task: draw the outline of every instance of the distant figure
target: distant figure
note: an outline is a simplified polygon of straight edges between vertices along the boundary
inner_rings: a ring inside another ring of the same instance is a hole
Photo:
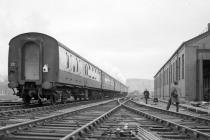
[[[180,103],[179,98],[180,91],[177,85],[179,84],[176,82],[175,81],[171,89],[170,94],[170,98],[169,98],[166,110],[169,110],[171,104],[174,103],[176,104],[176,112],[179,112],[179,101]]]
[[[144,95],[146,103],[146,105],[149,98],[149,91],[146,89],[145,88]]]

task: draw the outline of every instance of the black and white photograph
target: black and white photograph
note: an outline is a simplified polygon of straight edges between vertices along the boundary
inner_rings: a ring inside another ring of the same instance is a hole
[[[210,0],[75,0],[0,0],[0,140],[210,140],[210,7]]]

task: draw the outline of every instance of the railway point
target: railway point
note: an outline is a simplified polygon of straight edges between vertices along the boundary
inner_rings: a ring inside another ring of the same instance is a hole
[[[177,1],[162,0],[158,1],[150,1],[140,0],[136,1],[120,0],[110,0],[102,1],[92,0],[86,1],[60,0],[30,1],[25,0],[17,1],[0,0],[0,111],[0,140],[210,140],[210,21],[209,17],[210,9],[210,1],[189,0]]]

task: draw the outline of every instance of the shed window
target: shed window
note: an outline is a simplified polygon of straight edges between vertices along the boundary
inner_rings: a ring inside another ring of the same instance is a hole
[[[168,69],[168,82],[167,82],[169,85],[169,66]]]
[[[168,67],[166,70],[166,86],[168,83]]]
[[[182,79],[184,79],[184,54],[182,54]]]
[[[165,85],[167,85],[167,67],[165,70],[164,79],[165,79],[164,82],[165,80]]]
[[[173,81],[173,64],[171,64],[171,84]]]
[[[165,72],[163,68],[163,87],[165,84]]]
[[[181,65],[179,64],[181,64],[180,60],[181,61],[179,56],[178,61],[178,80],[180,80],[180,75],[181,71],[180,73],[181,69]]]
[[[176,79],[174,80],[178,81],[178,58],[176,61]]]
[[[165,74],[165,85],[167,85],[167,69],[166,67]]]
[[[175,61],[173,64],[173,83],[175,80]]]
[[[172,64],[170,64],[170,83],[172,83]]]

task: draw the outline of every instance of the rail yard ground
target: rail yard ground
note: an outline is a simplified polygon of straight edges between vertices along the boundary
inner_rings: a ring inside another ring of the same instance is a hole
[[[210,114],[210,110],[209,109],[210,107],[209,102],[196,102],[184,101],[179,105],[180,107],[180,112],[184,111],[189,110],[193,112],[196,112],[205,114],[207,114],[205,113]],[[164,99],[166,100],[159,99],[158,102],[154,102],[154,99],[152,98],[151,97],[148,101],[148,105],[154,106],[159,108],[166,109],[167,104],[168,100]],[[144,104],[145,104],[145,99],[142,97],[138,97],[133,100],[139,103]],[[170,110],[172,111],[176,111],[176,109],[175,105],[171,105]]]
[[[40,115],[39,111],[34,111],[34,118],[26,120],[22,122],[18,122],[0,127],[0,139],[7,140],[15,139],[20,140],[24,139],[31,140],[72,140],[76,139],[85,140],[108,140],[120,139],[127,140],[161,140],[176,139],[181,140],[185,139],[192,140],[203,140],[210,139],[210,117],[208,113],[203,113],[193,112],[193,110],[188,110],[184,108],[180,108],[180,113],[174,112],[175,108],[172,106],[169,112],[165,110],[166,106],[165,102],[158,102],[154,103],[150,98],[149,104],[145,104],[143,99],[139,98],[132,99],[128,98],[118,98],[105,101],[98,101],[94,103],[79,104],[73,107],[73,105],[65,108],[58,108],[54,111],[46,110],[42,110]],[[9,117],[13,117],[15,119],[16,116],[26,116],[29,114],[24,112],[20,115],[10,114]],[[1,118],[1,119],[6,118],[4,114]]]

